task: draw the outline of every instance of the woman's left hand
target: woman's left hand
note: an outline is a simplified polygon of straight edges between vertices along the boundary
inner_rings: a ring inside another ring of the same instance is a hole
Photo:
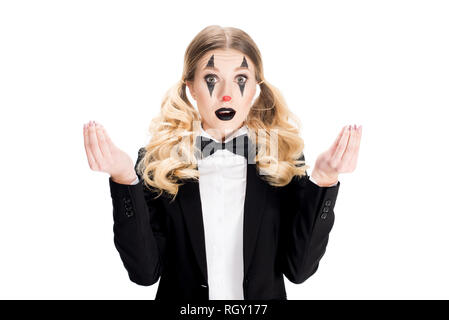
[[[329,186],[338,182],[338,177],[339,173],[346,173],[353,172],[356,168],[362,132],[362,126],[356,127],[354,124],[354,127],[348,126],[343,127],[337,138],[331,147],[327,150],[319,155],[317,159],[313,170],[311,176],[319,186]]]

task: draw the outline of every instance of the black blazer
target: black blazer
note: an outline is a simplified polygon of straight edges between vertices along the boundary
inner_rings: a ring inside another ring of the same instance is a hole
[[[196,301],[209,300],[208,276],[199,184],[192,179],[184,180],[174,201],[165,194],[157,199],[151,197],[157,194],[143,185],[142,177],[138,174],[140,182],[136,185],[125,185],[116,183],[109,178],[110,189],[113,206],[113,218],[114,244],[119,253],[131,281],[139,285],[150,286],[160,280],[155,300],[187,300]],[[292,282],[298,284],[303,282],[316,272],[320,261],[325,252],[331,230],[334,223],[334,208],[340,183],[332,187],[320,187],[311,182],[308,175],[301,178],[295,176],[289,184],[283,187],[273,187],[263,180],[256,170],[256,165],[248,163],[246,193],[244,207],[244,232],[243,236],[244,280],[242,284],[245,300],[287,300],[283,274]],[[135,168],[136,172],[137,164],[145,153],[145,148],[140,148]]]

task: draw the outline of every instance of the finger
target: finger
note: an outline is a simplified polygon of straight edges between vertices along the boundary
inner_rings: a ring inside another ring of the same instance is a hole
[[[343,136],[344,130],[345,130],[347,126],[344,126],[341,130],[338,136],[332,145],[330,151],[332,155],[334,154],[339,142],[340,141],[342,136]]]
[[[357,133],[355,129],[354,128],[350,128],[350,135],[348,141],[347,147],[344,152],[341,159],[341,165],[344,169],[348,167],[350,163],[350,159],[353,157],[354,153]]]
[[[98,143],[96,132],[96,128],[95,123],[94,121],[93,123],[89,128],[89,138],[91,150],[97,164],[100,165],[101,162],[102,164],[103,157],[100,150]]]
[[[107,144],[106,138],[104,134],[104,129],[102,125],[101,124],[97,124],[97,131],[96,129],[98,141],[101,152],[103,156],[104,157],[108,157],[108,159],[111,155],[111,154],[108,143]]]
[[[98,166],[93,156],[90,145],[89,134],[88,127],[89,129],[89,123],[88,123],[84,125],[83,131],[84,141],[84,145],[88,161],[89,165],[91,169],[96,170],[98,169]]]
[[[360,125],[357,129],[356,141],[355,146],[355,150],[353,156],[350,160],[350,162],[349,166],[352,172],[356,167],[357,162],[359,153],[361,137],[362,133],[362,128]]]
[[[349,136],[349,127],[347,126],[344,131],[342,136],[332,157],[331,162],[334,166],[341,161],[341,158],[346,148],[348,142]]]
[[[115,146],[115,145],[112,141],[107,132],[105,128],[103,126],[103,133],[105,137],[107,144],[108,142],[109,148],[111,151]]]

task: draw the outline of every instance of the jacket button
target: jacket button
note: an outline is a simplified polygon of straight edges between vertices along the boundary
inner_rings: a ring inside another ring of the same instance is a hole
[[[323,213],[321,216],[322,219],[326,219],[327,215],[327,213]]]
[[[325,204],[326,206],[330,206],[331,204],[331,200],[326,200]]]
[[[324,207],[323,210],[323,212],[327,213],[328,211],[329,213],[329,207]]]
[[[207,288],[207,285],[202,284],[201,286],[205,288]]]
[[[126,210],[125,213],[127,217],[132,217],[134,214],[132,210]]]

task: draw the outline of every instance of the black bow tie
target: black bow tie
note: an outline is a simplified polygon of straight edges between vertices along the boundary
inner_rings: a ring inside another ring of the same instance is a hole
[[[217,142],[213,140],[203,136],[197,136],[196,145],[200,149],[202,154],[202,158],[212,155],[216,151],[225,149],[237,155],[243,156],[247,159],[254,159],[255,154],[255,150],[254,146],[246,134],[238,136],[227,142],[223,143]]]

